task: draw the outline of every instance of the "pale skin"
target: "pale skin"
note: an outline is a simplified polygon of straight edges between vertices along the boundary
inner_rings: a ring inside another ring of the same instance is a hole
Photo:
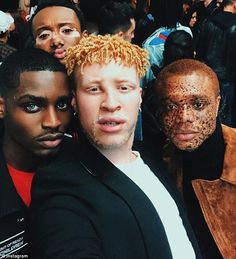
[[[216,119],[218,112],[220,97],[211,79],[201,72],[198,71],[188,75],[175,75],[168,78],[165,89],[162,94],[162,111],[161,115],[164,132],[166,135],[177,148],[181,150],[191,151],[196,149],[214,132],[216,125]]]
[[[134,33],[136,25],[136,23],[134,19],[132,19],[134,18],[130,19],[130,24],[131,24],[128,30],[124,32],[122,31],[118,32],[117,35],[123,38],[123,39],[128,41],[131,42],[134,37]]]
[[[101,65],[97,64],[87,65],[83,68],[83,72],[80,71],[80,67],[76,67],[74,73],[74,80],[76,83],[75,98],[72,102],[73,107],[78,112],[81,125],[90,142],[105,156],[113,163],[126,163],[131,161],[135,158],[131,148],[133,143],[134,133],[139,108],[141,104],[141,89],[139,85],[139,77],[135,68],[121,65],[112,61],[106,65]]]

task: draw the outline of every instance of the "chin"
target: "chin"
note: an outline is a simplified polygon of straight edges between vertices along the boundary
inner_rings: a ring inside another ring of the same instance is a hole
[[[180,150],[188,152],[191,152],[197,149],[198,149],[199,146],[193,146],[190,142],[190,144],[181,145],[177,144],[174,145]]]
[[[45,159],[53,157],[58,153],[59,149],[59,147],[54,149],[49,149],[41,150],[39,153],[38,151],[36,155],[42,157],[40,158],[45,158]]]

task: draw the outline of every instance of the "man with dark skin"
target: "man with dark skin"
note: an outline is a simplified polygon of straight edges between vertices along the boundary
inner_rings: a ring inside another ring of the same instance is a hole
[[[63,65],[49,54],[39,49],[24,49],[16,52],[7,57],[0,67],[0,117],[4,126],[3,133],[1,137],[0,166],[0,244],[0,257],[4,258],[9,255],[18,256],[26,256],[23,258],[29,258],[28,217],[28,210],[31,200],[31,183],[37,168],[52,159],[59,150],[61,146],[67,126],[70,120],[70,107],[71,98],[69,85],[66,73]]]
[[[236,245],[236,212],[235,208],[236,196],[236,186],[235,161],[233,158],[235,152],[234,147],[236,143],[236,130],[220,124],[217,118],[220,98],[219,82],[216,75],[210,67],[198,61],[190,59],[183,59],[174,62],[163,69],[158,76],[154,87],[159,105],[159,112],[161,120],[162,128],[169,141],[164,157],[167,163],[186,204],[190,220],[195,231],[204,258],[234,258]]]

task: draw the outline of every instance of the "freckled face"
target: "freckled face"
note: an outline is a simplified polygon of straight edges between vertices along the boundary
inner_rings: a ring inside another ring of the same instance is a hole
[[[161,114],[164,132],[174,145],[181,150],[191,151],[196,149],[214,132],[216,125],[216,120],[220,98],[213,85],[212,81],[205,74],[197,72],[190,75],[179,75],[173,76],[168,79],[165,93],[163,94]]]

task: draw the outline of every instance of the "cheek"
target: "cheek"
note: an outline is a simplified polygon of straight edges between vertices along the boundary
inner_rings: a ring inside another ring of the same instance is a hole
[[[90,125],[91,124],[98,118],[99,110],[99,104],[95,101],[97,100],[92,100],[87,98],[83,98],[83,96],[77,98],[78,108],[79,118],[82,124]]]
[[[59,115],[60,120],[62,124],[62,127],[65,128],[68,126],[71,120],[71,112],[69,111],[70,112],[66,112]]]
[[[50,52],[50,40],[47,40],[49,41],[45,41],[44,43],[37,44],[36,42],[35,47],[43,50],[47,52]]]
[[[9,130],[11,130],[14,135],[17,131],[17,135],[20,136],[21,136],[22,141],[23,139],[25,140],[29,137],[33,137],[40,133],[38,129],[38,125],[39,121],[24,118],[18,117],[20,118],[15,118],[15,119],[12,123]]]
[[[65,41],[64,39],[64,44],[66,48],[74,46],[78,44],[81,38],[79,37],[73,37],[66,39]]]
[[[170,135],[172,130],[173,130],[175,123],[175,115],[173,114],[170,115],[169,113],[168,115],[166,114],[162,116],[162,125],[165,132],[168,136]]]
[[[216,115],[213,109],[208,109],[201,113],[197,113],[196,116],[195,126],[199,128],[203,133],[212,132],[213,127],[214,128],[216,121]]]
[[[205,118],[200,121],[199,124],[199,128],[201,129],[202,135],[208,136],[209,135],[214,131],[216,123],[216,121],[215,117],[211,116],[206,118]]]

